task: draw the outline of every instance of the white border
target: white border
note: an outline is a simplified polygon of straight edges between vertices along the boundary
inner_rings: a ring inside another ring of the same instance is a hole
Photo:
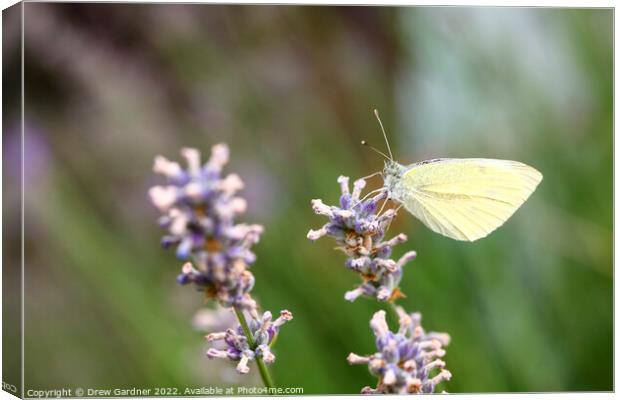
[[[616,99],[618,92],[615,82],[615,77],[619,67],[616,59],[615,44],[618,38],[618,34],[615,28],[615,4],[611,1],[596,0],[586,1],[573,0],[555,1],[520,1],[508,0],[500,2],[494,1],[416,1],[342,1],[314,1],[314,2],[295,0],[269,2],[257,0],[246,0],[238,3],[247,4],[287,4],[342,5],[413,6],[466,6],[501,7],[550,7],[573,8],[614,8],[614,133],[615,135],[615,122],[618,110]],[[21,200],[22,204],[21,217],[22,240],[21,247],[22,267],[21,276],[22,293],[21,316],[22,340],[21,344],[22,362],[22,398],[24,387],[24,297],[24,235],[24,171],[24,124],[25,120],[24,75],[24,4],[21,8],[22,16],[22,74],[21,78],[22,94],[22,111],[21,176]],[[537,398],[541,397],[572,400],[585,398],[592,399],[614,398],[614,393],[563,393],[529,394],[463,394],[457,396],[467,399],[477,398],[481,395],[491,399],[516,398]],[[191,1],[138,0],[134,1],[99,1],[118,3],[172,3],[233,4],[232,2],[218,1]],[[615,209],[618,204],[615,194],[617,171],[617,167],[614,156],[614,227],[618,221]],[[618,378],[615,373],[615,362],[619,351],[615,343],[614,335],[614,389],[618,384]],[[615,280],[614,282],[614,333],[616,328],[615,323],[618,310],[618,303],[615,293]],[[13,0],[0,0],[0,6],[3,10],[17,2]],[[618,238],[614,234],[614,266],[616,265],[617,257],[616,247]],[[14,397],[6,392],[0,391],[0,399],[13,399]],[[618,153],[618,144],[614,137],[614,155]],[[341,398],[356,399],[360,396],[337,396]],[[304,396],[304,398],[321,398],[326,396]],[[0,39],[2,30],[2,23],[0,19]],[[40,2],[37,0],[28,0],[28,2]],[[3,370],[0,362],[0,376]],[[2,350],[0,341],[0,355]],[[257,397],[243,397],[251,399]]]

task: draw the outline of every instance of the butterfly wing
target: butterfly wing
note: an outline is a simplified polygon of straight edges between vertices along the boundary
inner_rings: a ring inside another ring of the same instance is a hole
[[[527,199],[535,189],[542,179],[542,174],[535,169],[517,161],[486,159],[439,159],[414,164],[402,175],[402,179],[394,190],[394,198],[404,204],[405,208],[432,230],[445,236],[461,241],[474,241],[486,236],[504,223]]]

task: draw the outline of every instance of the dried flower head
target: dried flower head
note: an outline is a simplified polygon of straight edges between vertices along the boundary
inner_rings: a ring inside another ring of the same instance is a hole
[[[260,318],[254,309],[250,313],[251,317],[247,324],[253,340],[248,339],[240,325],[235,329],[229,329],[224,332],[220,332],[212,333],[206,336],[207,341],[211,342],[218,341],[223,341],[226,345],[225,349],[211,348],[207,350],[207,356],[212,359],[215,358],[227,359],[237,361],[237,371],[242,374],[247,374],[249,371],[248,363],[252,360],[259,358],[270,364],[275,361],[275,356],[271,351],[270,346],[273,342],[281,326],[293,318],[292,314],[286,310],[281,311],[280,315],[276,320],[272,320],[272,314],[267,310]]]
[[[208,297],[218,300],[222,306],[239,306],[246,309],[255,307],[255,303],[248,294],[254,285],[254,277],[248,269],[256,258],[250,247],[259,241],[263,228],[259,225],[235,224],[235,217],[246,211],[246,201],[235,194],[243,188],[243,182],[237,174],[222,175],[222,170],[229,158],[229,150],[225,144],[219,144],[212,147],[210,159],[203,165],[200,160],[199,150],[187,148],[181,150],[181,154],[187,161],[187,169],[183,169],[180,165],[161,156],[156,156],[153,169],[157,173],[167,177],[168,184],[164,186],[154,186],[149,191],[150,200],[163,214],[159,221],[162,226],[168,229],[168,234],[161,239],[164,247],[176,246],[176,254],[179,259],[192,261],[184,264],[181,273],[177,279],[180,284],[192,283],[200,290],[205,291]]]
[[[391,301],[403,295],[398,287],[402,276],[402,267],[417,255],[414,251],[407,252],[397,262],[391,259],[392,249],[397,244],[405,242],[407,238],[405,234],[400,234],[387,241],[383,240],[389,225],[396,215],[396,210],[390,209],[378,215],[377,211],[380,201],[386,200],[387,192],[383,191],[368,199],[360,199],[361,193],[367,182],[362,178],[354,182],[353,192],[349,192],[349,178],[341,175],[338,179],[342,193],[339,206],[326,206],[321,199],[312,199],[312,208],[316,214],[325,215],[330,221],[318,230],[310,230],[307,235],[308,239],[315,240],[326,235],[334,237],[340,247],[348,257],[345,263],[346,267],[355,271],[359,274],[363,282],[353,290],[349,291],[345,294],[345,299],[352,301],[362,295],[375,298],[380,301]]]
[[[408,314],[400,307],[396,307],[399,317],[399,330],[395,333],[389,330],[385,317],[385,311],[381,310],[375,313],[370,323],[376,337],[376,344],[378,352],[369,356],[361,356],[351,353],[348,357],[349,364],[367,364],[371,374],[378,377],[379,381],[376,388],[366,387],[362,389],[362,394],[388,394],[431,393],[435,391],[436,385],[451,378],[450,372],[445,369],[445,363],[441,359],[445,354],[443,347],[449,344],[450,338],[448,334],[432,332],[426,333],[421,325],[421,317],[419,313]]]

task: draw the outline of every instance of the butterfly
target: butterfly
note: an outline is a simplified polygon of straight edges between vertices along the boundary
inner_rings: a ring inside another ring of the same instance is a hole
[[[384,183],[382,190],[388,191],[388,198],[397,202],[434,232],[453,239],[463,241],[474,241],[486,236],[504,224],[512,215],[532,194],[542,179],[542,173],[523,163],[516,161],[479,158],[437,158],[404,166],[394,160],[379,114],[375,110],[387,147],[389,156],[373,147],[368,146],[386,158],[385,167],[381,173]],[[369,145],[363,140],[363,145]]]

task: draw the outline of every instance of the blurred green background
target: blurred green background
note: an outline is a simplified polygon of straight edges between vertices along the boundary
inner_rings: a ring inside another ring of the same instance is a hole
[[[156,154],[179,160],[178,149],[191,145],[207,153],[212,143],[227,142],[233,151],[229,169],[244,177],[249,210],[243,221],[263,224],[267,228],[257,251],[255,296],[266,310],[290,309],[296,318],[281,331],[272,372],[279,386],[302,386],[306,393],[354,393],[375,382],[364,366],[350,366],[344,361],[349,352],[372,353],[374,337],[367,323],[379,304],[362,298],[351,305],[342,297],[359,279],[343,267],[344,257],[327,238],[312,244],[305,235],[325,222],[309,209],[312,197],[332,204],[339,198],[337,175],[363,176],[382,168],[382,159],[358,145],[361,138],[383,147],[372,109],[379,108],[398,160],[407,163],[435,157],[480,157],[514,159],[532,165],[544,173],[544,181],[528,202],[495,234],[472,244],[453,241],[432,233],[412,217],[402,212],[390,232],[406,232],[411,240],[397,249],[396,256],[414,248],[419,257],[405,269],[402,306],[422,313],[425,329],[449,332],[452,338],[445,361],[454,378],[443,388],[451,392],[612,390],[612,63],[613,10],[606,9],[357,7],[65,4],[27,3],[25,7],[26,149],[25,388],[83,387],[87,388],[258,385],[258,375],[238,377],[229,363],[208,361],[202,333],[192,328],[192,317],[203,305],[201,295],[174,282],[182,264],[159,246],[158,213],[145,196],[149,187],[161,181],[150,172]],[[19,109],[5,109],[15,128],[5,127],[5,153],[19,161]],[[19,69],[18,25],[5,25],[5,31],[16,36],[5,68]],[[19,232],[5,233],[5,250],[18,266]],[[19,191],[5,194],[5,206],[18,210]],[[4,213],[5,224],[20,224],[18,211]],[[18,183],[19,171],[8,169],[4,178]],[[10,86],[15,96],[19,93],[18,81]]]

